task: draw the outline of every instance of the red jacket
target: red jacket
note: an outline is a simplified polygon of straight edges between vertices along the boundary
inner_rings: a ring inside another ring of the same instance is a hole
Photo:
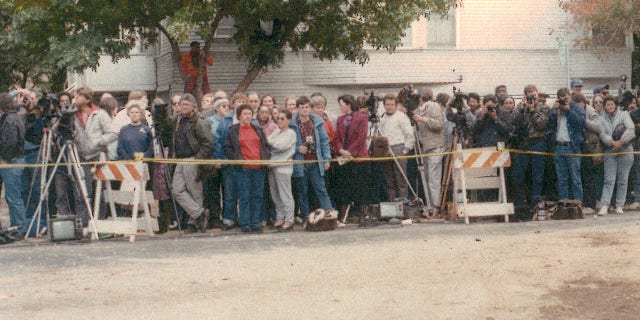
[[[345,119],[347,115],[343,115],[338,118],[336,124],[336,136],[334,141],[336,151],[344,149],[350,152],[353,157],[358,158],[364,158],[368,157],[368,150],[366,142],[368,131],[368,117],[360,112],[351,112],[352,118],[348,131],[348,133],[344,125]]]

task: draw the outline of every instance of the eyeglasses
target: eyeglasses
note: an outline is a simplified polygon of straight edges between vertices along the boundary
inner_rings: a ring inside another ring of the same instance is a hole
[[[593,104],[601,104],[604,102],[602,101],[597,100],[593,102],[595,103]]]

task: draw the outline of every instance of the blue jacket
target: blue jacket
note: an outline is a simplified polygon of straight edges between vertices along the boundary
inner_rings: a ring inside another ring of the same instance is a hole
[[[331,158],[331,153],[329,143],[329,138],[323,126],[324,119],[311,112],[310,117],[313,122],[316,145],[316,151],[319,162],[318,163],[321,175],[324,176],[324,164],[328,162]],[[293,157],[293,160],[303,160],[303,155],[299,151],[299,147],[303,145],[301,133],[298,126],[298,114],[294,114],[290,124],[290,128],[293,129],[296,134],[296,151]],[[295,163],[294,168],[293,177],[302,177],[304,174],[303,163]]]
[[[581,106],[574,102],[570,102],[570,109],[566,113],[568,130],[570,138],[574,146],[576,146],[579,151],[584,140],[584,132],[586,124],[586,111]],[[564,112],[562,111],[549,110],[549,124],[552,129],[553,140],[555,141],[557,133],[558,116],[558,112]]]

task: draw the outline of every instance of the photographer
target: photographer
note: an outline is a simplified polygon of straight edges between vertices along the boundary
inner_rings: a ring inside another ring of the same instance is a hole
[[[0,95],[0,165],[15,164],[23,164],[24,160],[23,156],[24,150],[24,124],[12,97],[8,94],[4,93]],[[18,227],[16,238],[23,239],[29,222],[26,216],[26,210],[24,200],[22,196],[22,183],[23,167],[14,167],[12,168],[0,168],[0,175],[5,186],[5,199],[7,203],[12,227]]]
[[[73,136],[73,141],[77,149],[80,162],[88,162],[99,161],[101,153],[106,153],[108,145],[117,139],[117,135],[112,126],[110,116],[103,110],[93,104],[94,94],[93,90],[87,87],[80,87],[76,92],[74,101],[78,111],[74,113],[68,111],[63,117],[72,117],[74,131]],[[86,226],[89,218],[85,207],[83,195],[80,192],[80,188],[76,187],[74,190],[75,209],[79,214],[83,220],[83,225]],[[87,197],[91,198],[93,194],[93,182],[94,178],[91,169],[94,165],[86,165],[82,165],[86,185]]]
[[[576,200],[583,201],[583,192],[581,176],[581,158],[576,156],[568,156],[571,154],[581,154],[581,148],[584,141],[584,131],[586,123],[586,110],[572,100],[571,102],[571,93],[568,88],[560,88],[557,92],[557,99],[554,106],[554,110],[549,114],[549,123],[555,137],[554,163],[557,176],[557,186],[559,199],[569,199],[569,186],[571,186],[571,193]]]
[[[524,96],[521,103],[516,110],[513,123],[517,149],[524,151],[545,152],[547,148],[546,136],[547,124],[549,120],[549,108],[545,105],[538,101],[538,88],[531,84],[524,87]],[[526,219],[530,219],[529,209],[540,197],[542,192],[545,163],[544,155],[534,154],[516,153],[513,169],[513,188],[516,190],[530,190],[530,196],[528,202],[525,193],[516,194],[514,198],[514,204],[516,208],[517,218]],[[530,169],[531,173],[531,184],[523,188],[526,174]]]
[[[511,125],[500,116],[502,112],[497,106],[497,100],[494,95],[488,94],[483,99],[483,105],[480,109],[477,120],[473,128],[472,133],[474,143],[474,147],[478,148],[487,147],[496,147],[498,142],[506,142],[508,141],[511,128]]]
[[[471,145],[469,133],[471,129],[474,126],[476,119],[467,103],[468,96],[461,93],[456,93],[447,103],[446,115],[447,119],[454,125],[452,134],[453,133],[457,134],[458,139],[457,143],[460,143],[465,148]],[[452,149],[455,149],[455,144]]]
[[[329,169],[331,154],[329,143],[329,138],[323,126],[324,121],[321,117],[311,112],[311,102],[309,98],[302,96],[297,99],[296,102],[298,112],[292,116],[290,127],[293,129],[297,136],[296,149],[293,160],[317,161],[318,162],[300,163],[294,164],[294,168],[293,177],[298,179],[293,180],[299,183],[296,196],[299,199],[301,220],[305,221],[311,209],[309,207],[309,197],[308,186],[311,185],[322,209],[326,211],[333,210],[333,206],[327,191],[324,178],[325,172]]]
[[[435,208],[428,208],[433,210],[433,215],[439,214],[439,210],[441,187],[443,155],[441,153],[445,151],[445,141],[446,137],[445,124],[445,119],[442,106],[432,100],[433,94],[431,90],[426,88],[420,90],[420,101],[421,105],[416,111],[413,119],[416,121],[419,135],[419,141],[422,145],[424,154],[427,155],[424,159],[427,182],[426,187],[430,201]]]
[[[379,129],[382,136],[388,139],[388,145],[394,156],[398,156],[397,162],[399,166],[393,161],[386,161],[382,163],[385,179],[386,177],[387,190],[390,200],[397,201],[408,202],[408,189],[407,182],[404,177],[406,175],[407,159],[402,157],[408,154],[413,148],[415,143],[415,139],[409,118],[403,113],[398,110],[398,103],[395,94],[386,94],[383,99],[385,112],[381,117]]]

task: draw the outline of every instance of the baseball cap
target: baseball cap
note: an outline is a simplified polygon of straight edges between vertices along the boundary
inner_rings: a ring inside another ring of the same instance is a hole
[[[583,84],[582,80],[578,79],[573,79],[571,82],[571,87],[582,87],[583,85]]]
[[[593,93],[595,94],[600,93],[605,90],[609,90],[609,88],[610,88],[608,84],[602,84],[600,85],[599,85],[593,89]]]

